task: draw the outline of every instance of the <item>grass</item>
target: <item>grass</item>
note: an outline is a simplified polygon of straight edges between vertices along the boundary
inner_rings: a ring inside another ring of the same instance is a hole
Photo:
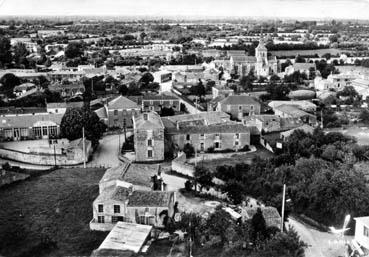
[[[88,224],[92,217],[92,203],[98,194],[98,182],[104,173],[105,169],[60,169],[50,173],[24,181],[0,190],[0,254],[9,257],[39,257],[48,256],[52,257],[78,255],[89,256],[93,250],[97,248],[106,236],[107,232],[93,232],[89,230]]]
[[[273,156],[273,154],[264,148],[260,146],[257,146],[257,151],[251,153],[245,152],[245,154],[235,154],[230,158],[222,158],[210,160],[205,160],[198,163],[198,167],[202,165],[207,168],[211,171],[215,172],[217,167],[220,166],[228,165],[229,166],[233,166],[239,163],[246,163],[251,164],[252,160],[257,156],[264,159],[269,158]]]

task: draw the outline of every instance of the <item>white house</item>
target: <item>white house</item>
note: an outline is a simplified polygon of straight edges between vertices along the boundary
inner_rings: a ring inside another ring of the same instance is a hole
[[[369,250],[369,216],[364,216],[366,217],[357,217],[353,219],[356,221],[355,230],[355,234],[354,241],[360,245],[358,246],[360,246],[368,250]]]

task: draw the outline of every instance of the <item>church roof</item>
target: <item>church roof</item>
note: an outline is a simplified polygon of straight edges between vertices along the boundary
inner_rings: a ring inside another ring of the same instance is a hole
[[[263,39],[260,39],[259,44],[256,49],[258,50],[262,50],[267,51],[267,47],[266,49]]]

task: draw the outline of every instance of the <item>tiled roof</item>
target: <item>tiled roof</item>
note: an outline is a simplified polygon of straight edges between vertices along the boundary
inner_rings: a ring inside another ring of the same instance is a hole
[[[131,195],[129,195],[128,200],[129,198],[128,205],[130,207],[167,207],[169,203],[171,192],[153,191],[133,191]]]
[[[1,107],[0,110],[0,115],[23,114],[43,113],[45,113],[46,115],[47,111],[46,108],[40,107]]]
[[[241,124],[231,123],[227,124],[211,125],[209,125],[186,127],[180,127],[179,129],[175,128],[168,128],[167,130],[168,134],[211,134],[232,133],[250,133],[250,128],[247,127]]]
[[[275,207],[260,207],[263,216],[265,220],[267,228],[268,227],[280,227],[281,219],[281,217]],[[256,213],[258,208],[252,208],[246,207],[246,210],[248,218],[251,219]]]
[[[221,101],[220,102],[221,104],[226,105],[240,105],[255,104],[259,104],[260,106],[260,103],[252,97],[247,95],[233,95],[227,97]]]
[[[130,189],[123,187],[118,186],[114,191],[111,196],[111,199],[118,201],[123,201],[127,200],[130,192]]]
[[[223,112],[209,111],[211,112],[203,112],[195,114],[189,114],[170,116],[163,118],[162,119],[164,124],[166,128],[169,127],[175,127],[177,122],[179,122],[183,124],[186,123],[196,122],[200,121],[202,125],[203,124],[207,124],[208,125],[225,123],[230,121],[230,115]]]
[[[278,110],[285,113],[295,117],[309,116],[313,116],[312,115],[304,111],[299,109],[298,106],[294,105],[290,105],[284,104],[286,105],[281,105],[275,108],[275,110]]]
[[[231,57],[233,60],[233,62],[238,63],[255,63],[256,61],[256,57],[252,56],[240,55],[231,55]]]
[[[180,100],[176,97],[171,95],[164,95],[166,94],[158,95],[151,95],[147,94],[142,97],[142,100]]]
[[[127,98],[123,96],[119,96],[108,103],[108,109],[114,110],[115,109],[139,109],[138,105],[134,102]]]
[[[27,115],[19,116],[14,116],[0,117],[0,128],[26,128],[33,127],[33,126],[36,122],[43,121],[50,121],[55,123],[58,125],[60,125],[62,118],[64,114],[50,114],[46,113],[48,114]]]
[[[134,116],[134,128],[137,129],[146,130],[159,129],[164,128],[164,126],[160,116],[155,112],[147,112],[147,113],[136,115],[138,116]],[[144,117],[146,114],[148,118],[146,120]]]

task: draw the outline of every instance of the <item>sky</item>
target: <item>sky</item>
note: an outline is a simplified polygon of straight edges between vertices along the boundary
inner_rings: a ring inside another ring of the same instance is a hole
[[[43,15],[55,16],[74,15],[86,15],[153,16],[162,16],[181,17],[185,16],[198,17],[267,17],[316,18],[323,19],[327,18],[360,19],[369,19],[369,0],[0,0],[0,15],[32,15],[36,16]]]

